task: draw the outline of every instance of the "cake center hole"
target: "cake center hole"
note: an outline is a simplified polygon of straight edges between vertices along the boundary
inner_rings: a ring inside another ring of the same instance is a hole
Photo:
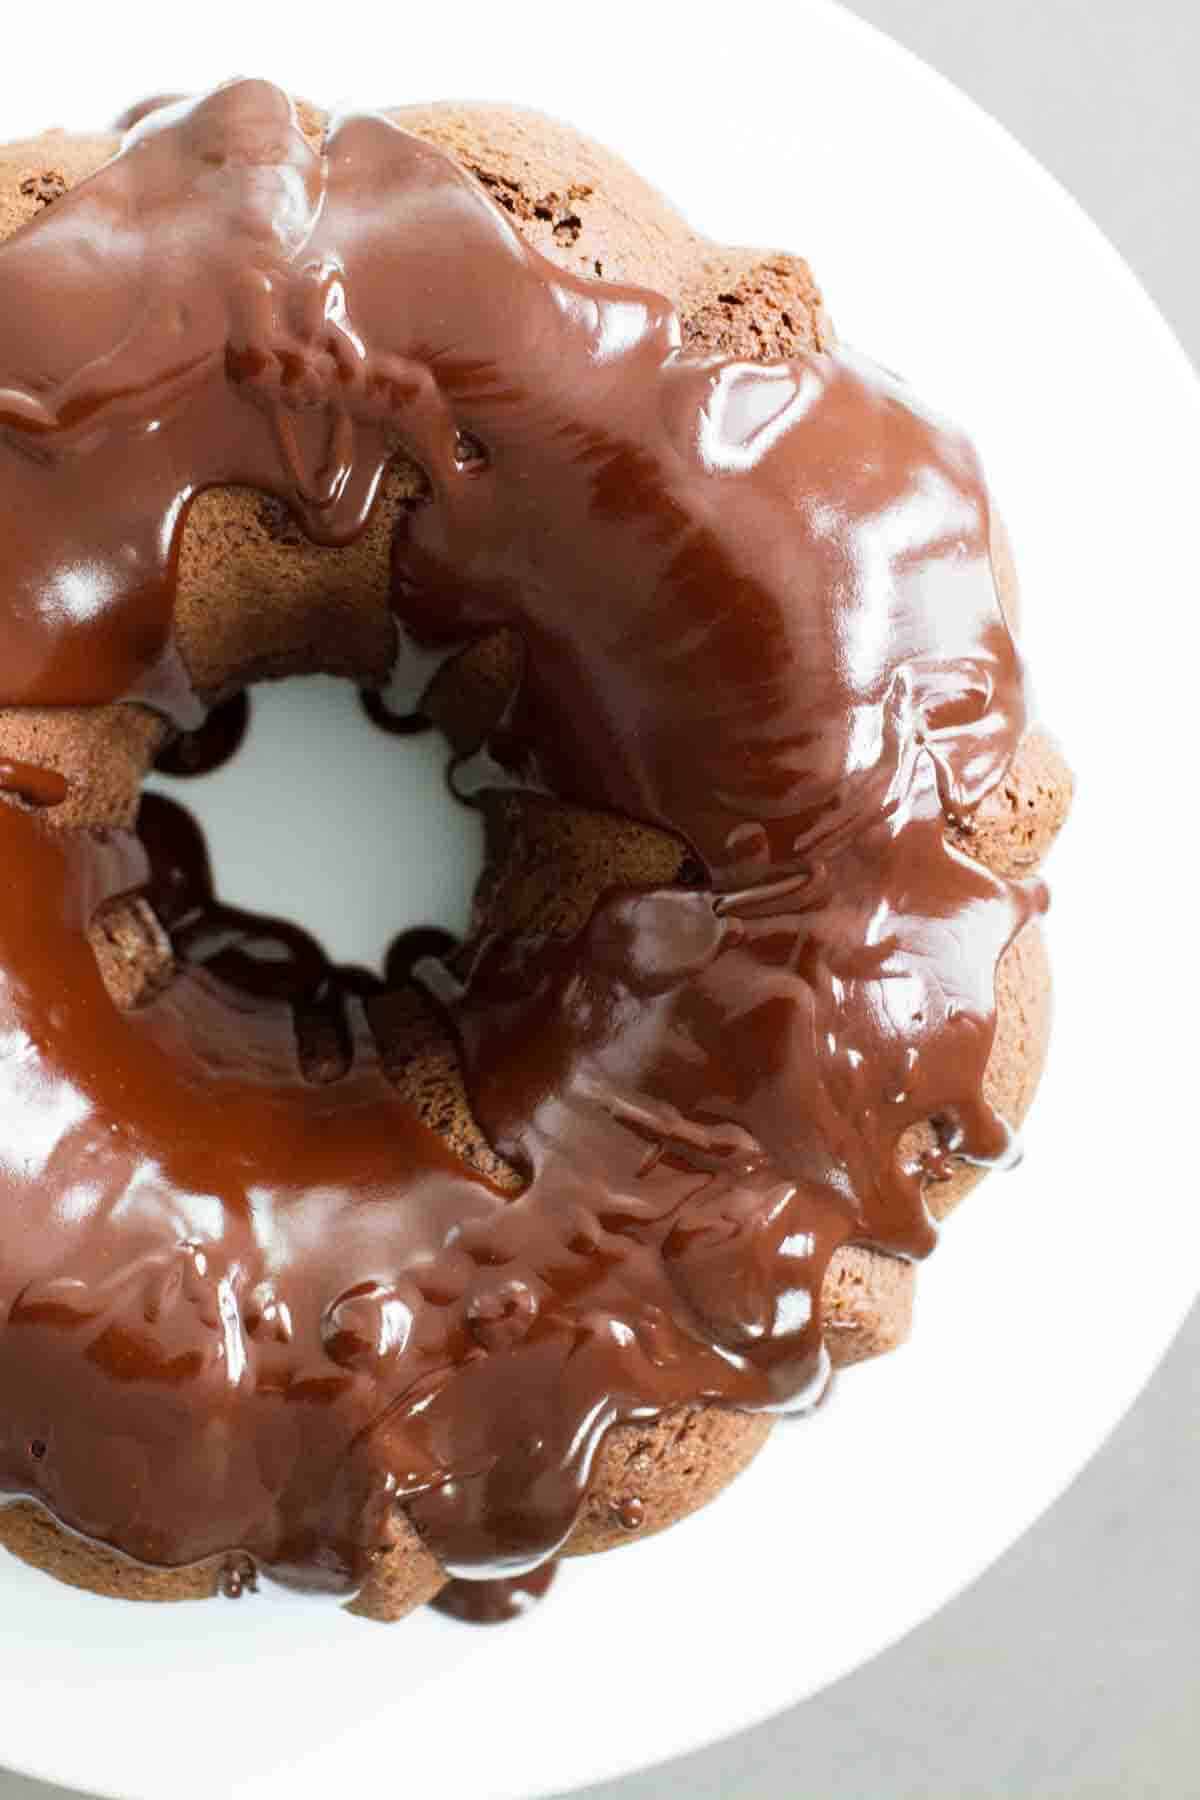
[[[400,932],[431,925],[461,937],[468,927],[472,896],[483,865],[483,832],[478,814],[452,796],[447,779],[449,746],[435,729],[407,737],[390,736],[370,722],[351,683],[316,675],[259,685],[251,691],[249,729],[233,757],[210,773],[182,778],[156,772],[145,785],[185,806],[206,833],[217,897],[225,904],[299,925],[317,939],[332,960],[381,971],[387,949]]]

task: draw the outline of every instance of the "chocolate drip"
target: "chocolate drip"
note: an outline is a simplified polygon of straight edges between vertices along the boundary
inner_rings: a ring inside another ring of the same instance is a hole
[[[0,759],[0,793],[10,794],[27,805],[36,808],[52,808],[62,803],[68,795],[68,785],[64,776],[55,770],[8,759]]]
[[[677,317],[662,296],[565,274],[535,254],[471,177],[382,117],[343,116],[314,151],[276,88],[246,81],[141,121],[114,160],[0,247],[0,447],[10,522],[2,538],[5,705],[148,701],[191,730],[204,716],[171,638],[177,547],[190,500],[211,484],[244,483],[283,500],[314,542],[336,546],[362,530],[387,461],[402,453],[425,471],[429,498],[404,515],[394,547],[394,606],[412,689],[452,648],[502,626],[521,636],[525,670],[505,719],[458,772],[460,793],[505,783],[666,827],[690,850],[686,885],[606,895],[575,937],[482,939],[446,999],[477,1121],[526,1183],[515,1199],[466,1166],[401,1103],[382,1072],[361,999],[303,935],[219,909],[172,817],[148,802],[136,837],[54,833],[38,815],[0,804],[0,965],[5,971],[0,1116],[22,1123],[0,1154],[0,1195],[20,1223],[0,1273],[0,1488],[37,1494],[67,1523],[145,1560],[179,1564],[236,1547],[276,1576],[344,1591],[359,1582],[403,1502],[451,1574],[511,1577],[551,1557],[570,1531],[606,1428],[687,1400],[783,1410],[819,1395],[825,1375],[818,1300],[830,1255],[853,1241],[915,1258],[932,1246],[919,1169],[900,1160],[909,1128],[933,1120],[943,1148],[982,1162],[1004,1157],[1009,1133],[983,1098],[998,957],[1045,896],[984,871],[945,839],[1004,773],[1024,724],[1022,674],[990,576],[987,498],[971,447],[894,380],[846,351],[760,366],[684,356]],[[113,1010],[85,936],[98,906],[137,888],[149,891],[176,943],[176,978],[134,1014]],[[314,1081],[300,1041],[331,1044]]]
[[[184,808],[160,793],[144,794],[139,808],[138,834],[148,857],[149,879],[144,890],[162,924],[169,932],[175,954],[192,968],[205,969],[228,986],[239,989],[248,998],[301,1002],[319,992],[333,972],[321,946],[297,925],[224,905],[215,897],[206,843],[198,824]]]
[[[462,1622],[473,1624],[507,1623],[529,1611],[545,1597],[557,1572],[558,1562],[550,1561],[520,1576],[481,1581],[457,1579],[448,1583],[430,1603],[434,1609]]]
[[[365,689],[360,691],[360,700],[366,716],[378,728],[396,736],[413,736],[430,729],[431,723],[427,716],[418,711],[392,712],[381,694],[375,690]]]
[[[248,1594],[256,1593],[258,1589],[258,1573],[252,1559],[242,1556],[231,1556],[222,1568],[219,1583],[221,1593],[228,1599],[239,1599]]]
[[[212,772],[233,758],[244,740],[249,722],[249,696],[243,691],[210,712],[203,724],[194,731],[179,734],[166,745],[156,758],[155,766],[158,771],[176,777],[195,777]]]
[[[454,935],[438,927],[414,926],[397,935],[388,948],[384,964],[384,981],[387,988],[397,988],[413,980],[419,965],[430,960],[442,962],[453,954],[458,946]]]
[[[343,1078],[354,1056],[347,1004],[383,991],[381,978],[359,967],[331,963],[321,945],[300,927],[285,920],[226,906],[215,895],[206,843],[198,824],[184,808],[161,794],[146,794],[139,809],[138,831],[149,860],[149,879],[145,891],[161,924],[168,930],[176,960],[190,969],[207,972],[247,1001],[268,1000],[291,1005],[300,1067],[307,1080],[323,1085]]]
[[[633,1533],[639,1530],[644,1522],[645,1514],[644,1502],[638,1496],[627,1496],[620,1499],[614,1506],[615,1517],[623,1530]]]
[[[360,689],[360,701],[367,716],[377,727],[394,735],[409,736],[430,729],[430,720],[420,707],[432,679],[442,667],[464,644],[451,638],[439,644],[425,645],[415,640],[406,628],[402,619],[397,618],[397,655],[387,684],[382,690]],[[455,454],[455,466],[460,472],[480,470],[484,465],[464,458],[458,443]],[[404,586],[401,576],[398,580],[397,599]]]

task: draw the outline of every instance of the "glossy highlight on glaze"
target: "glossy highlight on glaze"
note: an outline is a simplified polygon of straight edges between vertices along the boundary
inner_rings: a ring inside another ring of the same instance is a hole
[[[178,547],[191,499],[213,484],[244,484],[282,500],[314,542],[337,546],[363,530],[388,461],[405,456],[424,471],[428,498],[402,516],[392,551],[399,693],[481,633],[511,628],[524,646],[521,682],[500,724],[455,773],[464,797],[505,785],[652,824],[675,834],[699,879],[659,889],[609,892],[573,938],[478,938],[446,1003],[476,1120],[525,1184],[516,1196],[469,1169],[403,1105],[383,1072],[363,990],[294,943],[273,960],[244,922],[222,937],[169,816],[144,807],[142,834],[57,832],[16,782],[1,812],[0,1195],[22,1222],[0,1274],[0,1489],[38,1496],[65,1523],[147,1562],[179,1564],[236,1549],[282,1580],[351,1592],[390,1537],[401,1504],[452,1575],[505,1579],[546,1562],[569,1535],[605,1430],[685,1400],[784,1410],[813,1401],[825,1377],[819,1298],[830,1255],[846,1242],[922,1257],[934,1236],[905,1134],[932,1121],[943,1152],[1001,1161],[1010,1135],[983,1096],[998,960],[1045,893],[992,875],[946,840],[1003,775],[1025,723],[1022,671],[994,592],[987,497],[972,448],[893,379],[844,350],[758,365],[684,355],[676,313],[661,295],[567,275],[533,251],[467,173],[381,115],[341,116],[314,150],[277,88],[243,81],[143,117],[108,164],[0,247],[0,456],[5,500],[2,705],[142,701],[194,731],[205,715],[171,635]],[[118,1012],[102,984],[87,933],[99,907],[134,891],[149,895],[174,941],[174,975],[140,1008]],[[304,1007],[319,1011],[340,1050],[314,1080]]]

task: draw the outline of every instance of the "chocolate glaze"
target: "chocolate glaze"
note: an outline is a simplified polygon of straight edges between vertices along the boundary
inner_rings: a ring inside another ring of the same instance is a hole
[[[431,728],[431,722],[427,716],[418,711],[393,712],[384,697],[377,690],[365,689],[360,691],[360,702],[369,720],[378,728],[397,736],[414,736]]]
[[[11,795],[29,806],[37,808],[51,808],[62,803],[68,795],[68,784],[64,776],[56,770],[9,759],[0,759],[0,793]]]
[[[440,641],[423,644],[412,636],[401,618],[396,616],[397,651],[387,684],[383,689],[360,689],[360,701],[367,716],[377,727],[394,735],[408,736],[430,729],[431,721],[421,709],[421,703],[434,676],[463,644],[463,640],[443,632]],[[463,451],[462,436],[460,432],[456,440],[455,465],[460,472],[481,473],[484,466],[477,458],[468,458]]]
[[[552,1560],[518,1576],[485,1580],[452,1579],[430,1603],[434,1609],[462,1622],[473,1624],[507,1623],[529,1611],[544,1598],[556,1575],[558,1564]]]
[[[193,777],[213,772],[233,757],[243,742],[249,724],[249,695],[242,691],[211,711],[203,723],[195,731],[183,732],[168,741],[155,760],[157,771],[176,777]]]
[[[190,729],[205,716],[171,636],[178,542],[192,497],[212,483],[244,483],[282,499],[315,542],[342,544],[363,528],[388,459],[403,453],[423,468],[430,498],[402,518],[393,553],[400,675],[499,625],[520,632],[525,670],[500,726],[456,774],[464,795],[507,784],[652,823],[676,834],[691,860],[687,885],[607,894],[573,939],[479,939],[446,992],[476,1119],[526,1183],[515,1199],[463,1165],[401,1102],[383,1075],[361,996],[333,983],[337,1065],[310,1079],[297,1003],[330,996],[304,943],[283,935],[269,980],[240,926],[213,949],[210,910],[172,892],[158,808],[134,834],[54,832],[46,816],[1,804],[0,1194],[15,1219],[0,1273],[0,1488],[36,1495],[68,1524],[150,1562],[181,1563],[237,1547],[277,1576],[346,1592],[408,1513],[452,1574],[507,1577],[545,1561],[568,1535],[605,1430],[683,1401],[785,1409],[813,1400],[825,1379],[818,1297],[831,1253],[849,1241],[920,1257],[933,1245],[920,1164],[901,1153],[909,1127],[933,1120],[942,1150],[985,1163],[1005,1156],[1010,1134],[983,1097],[998,957],[1045,897],[972,863],[945,838],[1003,775],[1024,725],[1022,673],[991,579],[987,494],[971,447],[896,381],[846,351],[758,366],[682,355],[678,318],[662,296],[565,274],[532,251],[470,176],[383,117],[342,116],[312,150],[278,89],[243,81],[145,117],[109,164],[0,246],[0,456],[3,462],[3,704],[143,700]],[[150,891],[177,939],[175,979],[136,1012],[113,1008],[85,935],[98,905],[137,888]]]
[[[204,968],[248,997],[305,1002],[332,983],[345,991],[365,995],[382,990],[382,981],[363,970],[331,964],[320,944],[302,928],[288,921],[227,906],[215,895],[207,847],[201,828],[187,810],[165,795],[152,793],[142,796],[137,821],[138,836],[147,855],[149,875],[144,891],[170,935],[175,956],[194,968]]]
[[[439,927],[427,926],[412,926],[398,934],[389,946],[384,959],[384,983],[390,989],[412,980],[416,967],[427,960],[442,961],[453,955],[459,945],[454,935]]]
[[[639,1530],[644,1522],[645,1516],[644,1502],[638,1496],[626,1496],[614,1503],[613,1511],[617,1521],[623,1530],[633,1533]]]
[[[229,1599],[239,1599],[248,1593],[252,1594],[258,1592],[258,1572],[251,1557],[235,1555],[227,1559],[220,1572],[219,1587],[222,1594]]]
[[[150,875],[144,891],[170,938],[175,961],[209,973],[250,1001],[267,999],[288,1004],[292,1010],[298,1060],[307,1081],[325,1083],[342,1078],[353,1054],[346,999],[365,1000],[384,991],[381,978],[357,966],[333,964],[311,934],[291,922],[225,905],[215,894],[206,842],[198,824],[185,809],[164,795],[144,794],[138,813],[138,834],[147,854]],[[409,977],[397,972],[393,986]]]

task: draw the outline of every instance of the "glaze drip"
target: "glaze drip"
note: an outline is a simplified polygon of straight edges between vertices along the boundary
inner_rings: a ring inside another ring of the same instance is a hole
[[[507,1623],[527,1613],[545,1597],[557,1572],[557,1563],[551,1561],[526,1574],[510,1578],[478,1581],[451,1580],[430,1604],[436,1610],[464,1623],[475,1624]]]
[[[401,517],[393,550],[399,693],[458,646],[503,627],[522,640],[523,676],[502,721],[457,773],[463,795],[507,785],[662,827],[686,847],[688,879],[651,891],[610,891],[573,938],[478,938],[442,992],[477,1122],[525,1183],[514,1197],[463,1165],[401,1102],[382,1071],[358,979],[330,970],[313,945],[221,912],[169,814],[146,802],[140,834],[55,832],[37,812],[0,805],[0,1007],[0,1194],[21,1222],[0,1274],[0,1488],[37,1495],[66,1523],[148,1562],[183,1563],[236,1548],[276,1577],[346,1593],[392,1539],[402,1503],[452,1575],[508,1579],[547,1561],[569,1535],[605,1430],[684,1401],[787,1410],[819,1396],[826,1370],[818,1299],[830,1256],[847,1242],[923,1257],[934,1237],[906,1135],[931,1121],[944,1151],[988,1163],[1006,1157],[1010,1134],[984,1098],[997,961],[1045,892],[992,875],[946,840],[1003,775],[1025,723],[1022,671],[994,592],[986,492],[972,448],[898,382],[845,350],[759,366],[683,355],[676,312],[661,295],[566,274],[537,255],[469,175],[382,116],[343,115],[314,149],[277,88],[243,81],[143,117],[112,161],[0,247],[0,442],[5,498],[2,704],[43,706],[141,700],[193,731],[205,716],[171,635],[178,548],[191,500],[213,484],[244,484],[282,500],[312,540],[335,547],[361,531],[391,459],[417,463],[428,497]],[[136,1012],[114,1010],[86,934],[102,903],[139,890],[152,896],[175,944],[175,978]],[[338,1053],[316,1081],[305,1059],[305,1007],[322,1015]]]
[[[36,808],[51,808],[61,804],[67,797],[69,789],[66,779],[57,770],[10,759],[0,759],[0,793],[10,795],[28,806]]]
[[[176,736],[163,747],[155,761],[157,771],[176,777],[194,777],[213,772],[234,757],[244,738],[249,724],[249,698],[243,691],[212,710],[199,728]]]

